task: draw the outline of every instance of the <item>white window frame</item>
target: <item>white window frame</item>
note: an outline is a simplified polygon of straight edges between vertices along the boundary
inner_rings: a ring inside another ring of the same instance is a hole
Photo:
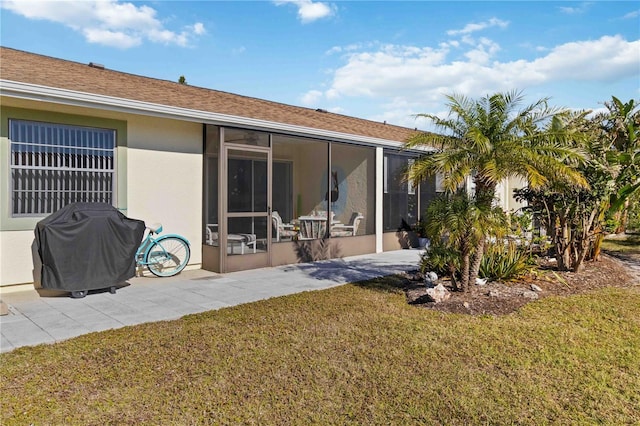
[[[112,129],[45,122],[21,119],[9,119],[10,161],[10,183],[9,194],[12,217],[46,216],[73,202],[105,202],[113,205],[116,189],[116,175],[117,137],[116,130]]]

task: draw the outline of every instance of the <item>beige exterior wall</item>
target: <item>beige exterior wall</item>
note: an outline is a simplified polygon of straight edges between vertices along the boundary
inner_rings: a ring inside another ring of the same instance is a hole
[[[174,233],[184,235],[191,243],[191,254],[190,265],[201,264],[202,224],[202,197],[203,133],[201,124],[146,117],[136,116],[128,120],[127,179],[127,216],[143,220],[149,224],[158,222],[162,223],[165,233]]]
[[[3,97],[0,101],[3,108],[2,123],[6,124],[7,107],[20,108],[31,111],[37,120],[85,125],[97,125],[102,119],[116,120],[122,123],[118,131],[117,178],[116,206],[130,217],[143,220],[148,223],[161,222],[165,232],[184,235],[191,243],[190,267],[199,267],[201,262],[202,174],[202,124],[98,110],[8,98]],[[34,229],[41,217],[11,218],[8,192],[9,188],[9,144],[5,128],[0,138],[0,229],[0,287],[4,287],[3,292],[8,291],[7,286],[34,282],[34,271],[32,250],[35,246]]]
[[[511,177],[501,182],[496,188],[496,195],[499,200],[499,205],[507,212],[515,211],[525,206],[527,204],[516,201],[513,195],[513,190],[525,187],[527,186],[527,182],[521,178],[517,177]]]
[[[0,231],[0,281],[1,285],[28,283],[34,281],[34,261],[32,247],[37,251],[35,247],[34,233],[32,229],[29,231]]]

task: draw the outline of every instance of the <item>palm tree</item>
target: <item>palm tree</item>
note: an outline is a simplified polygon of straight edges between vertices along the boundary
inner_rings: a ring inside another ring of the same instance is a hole
[[[489,214],[495,195],[496,185],[505,179],[514,176],[526,179],[531,187],[538,187],[547,182],[549,176],[565,178],[570,182],[582,186],[587,186],[586,180],[570,163],[584,159],[584,154],[577,148],[568,143],[574,135],[569,134],[570,127],[565,125],[566,111],[548,106],[548,98],[544,98],[520,109],[524,99],[522,92],[513,91],[505,93],[497,93],[474,100],[461,95],[448,95],[449,116],[445,119],[429,114],[419,114],[415,116],[430,119],[441,133],[437,134],[424,132],[411,137],[405,144],[406,149],[424,146],[435,147],[439,151],[421,157],[408,169],[406,177],[414,181],[421,181],[432,175],[439,174],[443,176],[443,184],[447,191],[454,192],[463,184],[468,176],[474,176],[476,207],[482,216]],[[467,282],[475,282],[480,266],[485,240],[482,236],[476,244]]]
[[[429,206],[426,211],[426,222],[425,227],[426,235],[433,243],[433,248],[442,248],[455,251],[457,255],[449,267],[452,281],[455,287],[463,292],[468,290],[471,262],[471,256],[479,241],[489,232],[494,235],[500,236],[507,226],[506,215],[498,208],[493,208],[486,213],[479,209],[475,200],[462,190],[448,196],[436,198]],[[456,273],[459,273],[460,281],[456,280]],[[460,271],[456,271],[456,264],[459,264]]]
[[[608,110],[608,115],[604,120],[602,128],[605,137],[610,143],[613,151],[610,155],[609,162],[621,169],[617,176],[615,193],[611,195],[611,200],[610,214],[619,218],[619,225],[615,232],[620,233],[625,231],[630,198],[640,187],[640,104],[632,99],[626,103],[622,102],[613,95],[612,100],[604,103]]]

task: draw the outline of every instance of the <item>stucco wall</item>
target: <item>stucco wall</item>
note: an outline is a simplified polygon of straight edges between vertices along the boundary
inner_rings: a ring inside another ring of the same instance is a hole
[[[519,177],[511,177],[504,180],[497,185],[496,190],[496,195],[499,200],[499,204],[505,211],[509,212],[516,211],[526,205],[526,203],[519,202],[514,198],[513,191],[514,189],[518,189],[527,186],[527,182]]]
[[[375,233],[375,222],[374,218],[375,210],[375,150],[370,148],[356,148],[338,144],[334,144],[332,150],[332,169],[338,172],[339,185],[341,189],[340,198],[335,204],[336,218],[344,223],[348,223],[353,213],[358,212],[363,214],[364,218],[360,224],[359,235]]]
[[[27,231],[0,231],[0,285],[5,285],[34,282],[34,266],[32,248],[34,245],[34,233],[32,229]]]
[[[148,223],[162,222],[166,232],[182,234],[190,240],[192,252],[189,264],[195,266],[201,264],[202,160],[202,124],[126,114],[111,111],[91,110],[76,107],[6,98],[2,98],[3,113],[2,118],[3,124],[8,116],[6,107],[20,108],[33,112],[33,117],[42,121],[65,122],[72,124],[95,125],[96,119],[118,120],[126,124],[124,131],[118,130],[126,139],[118,139],[117,182],[117,195],[116,204],[127,216],[143,220]],[[34,245],[34,227],[41,217],[11,218],[7,194],[9,183],[9,145],[5,129],[0,138],[0,193],[0,287],[34,282],[34,271],[32,249]],[[68,113],[68,118],[60,115]]]
[[[127,179],[127,216],[144,220],[148,224],[158,222],[163,224],[164,232],[181,234],[190,241],[192,250],[189,264],[201,264],[202,184],[202,124],[137,116],[128,120]]]
[[[326,189],[327,169],[328,160],[327,153],[327,143],[308,142],[302,148],[296,149],[294,177],[294,192],[296,199],[299,197],[301,201],[300,211],[297,215],[308,215],[314,210],[326,210],[326,203],[324,200]]]

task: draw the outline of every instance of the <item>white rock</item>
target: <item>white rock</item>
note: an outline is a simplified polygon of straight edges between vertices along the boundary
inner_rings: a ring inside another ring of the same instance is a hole
[[[524,291],[522,294],[523,297],[531,299],[535,299],[534,300],[539,298],[538,293],[534,291]]]
[[[430,271],[425,274],[425,277],[424,282],[426,286],[434,286],[438,279],[437,273]]]
[[[487,283],[488,279],[486,278],[481,278],[477,277],[475,283],[477,285],[485,285]]]
[[[530,288],[532,289],[530,290],[537,292],[541,292],[542,290],[543,289],[535,284],[531,284]]]
[[[427,288],[426,292],[429,297],[433,302],[437,303],[442,302],[450,298],[450,293],[441,283],[436,286],[428,289]]]

